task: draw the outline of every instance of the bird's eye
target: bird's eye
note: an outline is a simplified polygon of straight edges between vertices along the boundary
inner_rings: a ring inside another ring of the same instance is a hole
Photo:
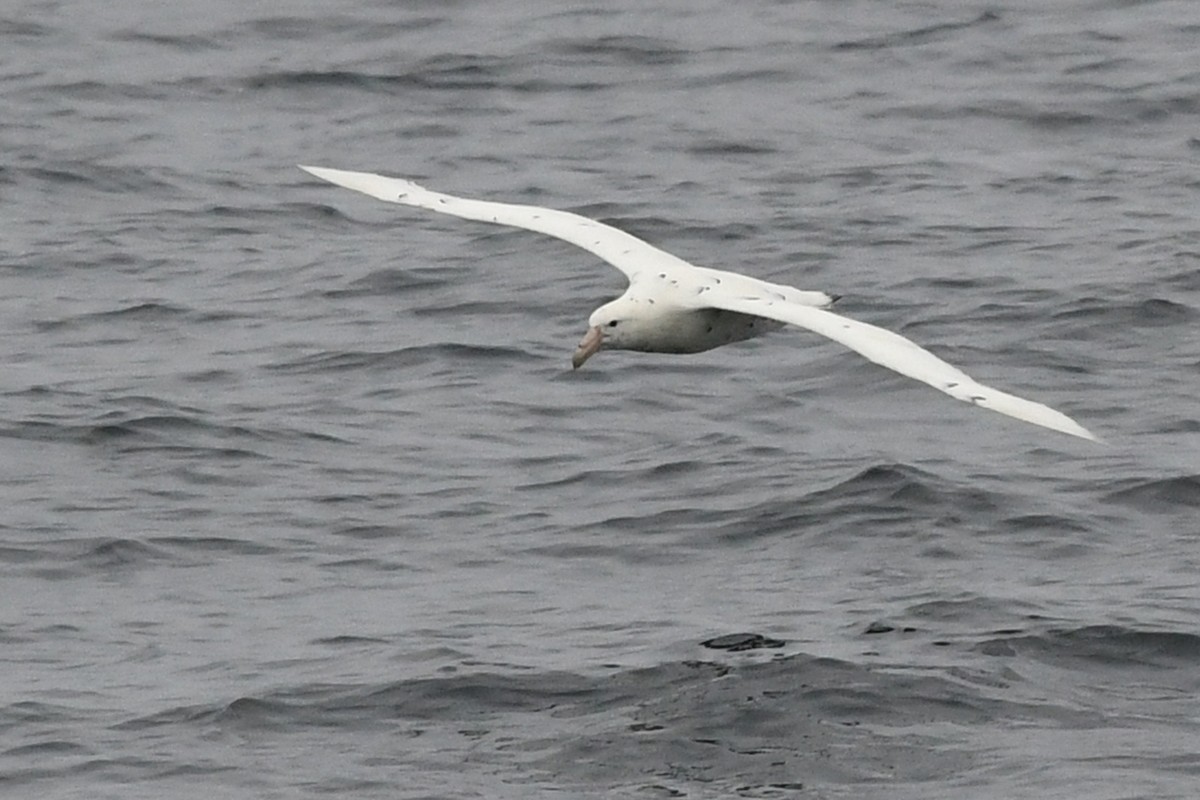
[[[608,327],[613,328],[611,327],[615,327],[619,324],[617,320],[613,320],[608,323]]]

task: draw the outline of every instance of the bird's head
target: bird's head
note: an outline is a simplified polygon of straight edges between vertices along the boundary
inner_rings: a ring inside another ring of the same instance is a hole
[[[578,369],[594,354],[602,348],[613,349],[648,349],[641,342],[646,336],[644,320],[645,314],[639,302],[625,295],[595,309],[588,321],[589,329],[579,344],[572,358],[573,368]]]

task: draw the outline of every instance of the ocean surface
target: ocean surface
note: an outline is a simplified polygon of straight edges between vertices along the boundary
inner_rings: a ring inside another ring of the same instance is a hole
[[[538,2],[523,0],[154,3],[13,0],[0,11],[0,796],[6,798],[1080,798],[1196,798],[1200,783],[1200,4],[1185,0]],[[310,178],[296,163],[385,172],[461,195],[566,208],[615,224],[693,262],[841,295],[838,312],[904,333],[984,382],[1060,408],[1107,441],[1096,445],[970,407],[798,329],[692,356],[601,353],[576,373],[569,359],[593,308],[624,290],[623,276],[587,253],[552,239],[381,203]]]

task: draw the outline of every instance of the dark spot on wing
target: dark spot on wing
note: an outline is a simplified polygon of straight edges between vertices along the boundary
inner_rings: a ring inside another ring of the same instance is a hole
[[[960,384],[957,382],[950,382],[946,384],[945,383],[945,388],[948,389],[952,389],[958,386]]]
[[[984,396],[978,395],[971,395],[970,399],[972,403],[977,404],[985,401],[988,399]]]

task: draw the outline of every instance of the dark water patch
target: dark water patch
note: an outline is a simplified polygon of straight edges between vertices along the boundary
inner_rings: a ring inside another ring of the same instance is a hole
[[[61,160],[47,162],[37,167],[13,167],[5,170],[15,184],[20,184],[29,181],[45,184],[48,190],[58,192],[74,192],[84,189],[110,194],[135,195],[155,195],[165,191],[173,191],[173,185],[161,178],[149,168],[117,167],[90,161]]]
[[[863,635],[873,636],[898,632],[905,634],[915,633],[918,629],[916,627],[908,625],[901,626],[893,625],[881,620],[877,620],[872,622],[862,631]]]
[[[387,15],[385,19],[366,19],[352,14],[324,13],[318,18],[289,15],[269,16],[242,23],[223,32],[222,39],[232,36],[255,44],[249,46],[260,46],[262,40],[293,41],[339,36],[351,41],[362,42],[381,39],[391,41],[396,36],[433,28],[446,22],[445,15],[418,15],[414,13],[421,3],[406,3],[404,14]],[[445,4],[425,3],[430,10],[445,11]]]
[[[818,786],[870,784],[885,774],[889,782],[941,778],[967,766],[970,759],[953,744],[909,730],[910,726],[939,722],[951,726],[987,721],[989,706],[943,680],[889,676],[835,661],[798,656],[735,668],[703,663],[671,665],[616,675],[612,681],[631,697],[621,708],[628,722],[617,719],[585,728],[584,733],[565,742],[542,741],[549,751],[537,764],[558,778],[592,783],[605,780],[604,775],[655,781],[667,789],[683,792],[697,784],[722,793],[765,792],[770,786]]]
[[[1200,116],[1200,93],[1193,92],[1157,97],[1143,96],[1139,94],[1104,102],[1098,106],[1106,120],[1139,124],[1162,122],[1178,117],[1191,118]]]
[[[419,75],[404,74],[400,75],[374,74],[355,71],[341,70],[316,71],[311,70],[261,73],[241,80],[242,88],[254,91],[332,89],[355,89],[367,92],[384,93],[393,93],[412,88],[419,88],[430,83]]]
[[[740,241],[757,239],[761,232],[760,226],[748,223],[718,223],[718,224],[699,226],[674,226],[674,235],[681,240],[712,241]]]
[[[1042,513],[1021,514],[1000,520],[1001,526],[1011,533],[1045,533],[1057,536],[1070,536],[1076,534],[1087,534],[1092,531],[1092,527],[1078,520],[1058,514]]]
[[[711,649],[722,650],[730,652],[741,652],[767,648],[771,649],[782,648],[786,643],[782,640],[776,639],[753,633],[735,633],[718,636],[701,642],[701,646]]]
[[[323,646],[335,647],[354,646],[365,644],[388,644],[387,640],[381,638],[349,635],[341,635],[339,636],[329,637],[312,640],[312,643]]]
[[[1187,305],[1162,298],[1149,298],[1137,301],[1115,302],[1110,299],[1088,297],[1079,299],[1066,304],[1066,308],[1053,314],[1053,319],[1068,321],[1084,321],[1100,325],[1118,327],[1168,327],[1178,325],[1195,325],[1200,319],[1200,311]]]
[[[145,541],[133,538],[104,536],[104,537],[47,541],[39,549],[42,561],[50,564],[37,572],[44,577],[56,579],[141,568],[153,564],[175,560],[167,549],[151,545]]]
[[[1000,20],[998,12],[986,11],[971,20],[938,23],[908,30],[854,40],[848,40],[834,44],[832,49],[845,51],[860,50],[876,50],[923,45],[946,38],[950,34]]]
[[[560,85],[549,81],[520,79],[514,69],[520,62],[516,59],[490,55],[458,54],[444,54],[425,59],[414,64],[407,71],[392,73],[377,73],[349,70],[290,70],[260,73],[241,79],[240,86],[250,91],[270,91],[350,89],[373,93],[394,94],[420,89],[466,91],[475,90],[545,90]],[[586,83],[574,88],[595,88],[598,84]]]
[[[948,276],[915,278],[895,284],[897,288],[931,289],[934,296],[938,291],[956,292],[985,292],[990,295],[1013,285],[1013,278],[1001,275],[989,276],[953,277]],[[993,245],[990,241],[971,245],[962,245],[957,249],[966,250],[976,247],[985,249]],[[969,236],[978,233],[978,229],[965,231]]]
[[[1038,131],[1053,133],[1087,129],[1096,125],[1100,118],[1096,112],[1064,110],[1056,107],[1052,109],[1021,101],[998,99],[984,105],[960,104],[951,105],[939,104],[912,104],[887,108],[866,116],[883,120],[898,118],[920,120],[962,120],[970,117],[1016,123]]]
[[[55,29],[26,20],[16,19],[12,17],[0,17],[0,35],[7,37],[26,37],[33,38],[49,36],[54,33]]]
[[[691,51],[679,48],[672,41],[648,36],[629,35],[603,36],[592,38],[573,38],[555,39],[542,43],[540,49],[552,53],[575,57],[584,57],[592,64],[601,64],[643,66],[661,66],[682,63],[691,55]]]
[[[251,540],[228,537],[208,536],[154,536],[147,539],[153,545],[182,553],[198,553],[206,555],[217,553],[239,556],[265,556],[279,554],[279,548]]]
[[[204,369],[199,371],[183,373],[179,377],[182,381],[204,385],[211,384],[230,384],[240,380],[242,376],[235,371],[224,369]]]
[[[36,701],[22,700],[3,706],[0,710],[0,727],[7,728],[11,726],[28,724],[78,722],[82,715],[80,709],[65,704]]]
[[[252,20],[239,26],[250,38],[259,39],[288,41],[306,39],[315,34],[330,30],[341,30],[348,24],[355,24],[348,18],[340,18],[335,15],[323,18],[319,21],[311,18],[287,15],[279,15]]]
[[[386,525],[368,525],[358,524],[341,527],[333,531],[334,535],[363,540],[368,540],[399,538],[406,536],[404,529],[398,526]]]
[[[679,83],[687,89],[703,89],[740,84],[751,84],[759,89],[765,85],[781,83],[785,84],[794,82],[796,78],[795,72],[783,69],[761,68],[746,68],[740,69],[735,67],[718,70],[702,76],[686,78]],[[678,188],[683,188],[682,183]]]
[[[454,276],[442,270],[388,268],[373,271],[362,277],[351,281],[347,286],[324,291],[323,296],[333,299],[345,297],[358,297],[362,296],[379,297],[392,295],[407,296],[417,290],[446,286],[452,282]]]
[[[508,363],[523,361],[529,357],[524,350],[508,347],[446,343],[431,345],[424,345],[385,351],[328,351],[268,365],[268,369],[287,373],[302,374],[320,374],[346,371],[407,369],[432,363],[476,362],[480,361]]]
[[[711,510],[689,506],[640,515],[618,515],[584,526],[581,531],[593,530],[605,539],[616,534],[635,533],[639,538],[671,531],[705,531],[702,540],[710,547],[722,547],[760,537],[806,535],[818,530],[850,546],[852,541],[844,536],[847,529],[865,533],[899,520],[915,536],[922,535],[926,525],[914,526],[913,519],[936,520],[939,525],[961,524],[986,525],[1007,502],[1003,496],[966,484],[961,484],[906,465],[889,464],[873,466],[831,487],[793,496],[783,496],[753,505],[729,509]],[[580,470],[549,481],[526,485],[522,489],[542,489],[584,484],[598,491],[607,486],[625,486],[632,478],[628,470]],[[703,469],[706,465],[694,462],[680,462],[673,468],[682,474]],[[653,469],[646,471],[647,481],[656,477]],[[839,521],[837,529],[830,529],[831,518]]]
[[[40,96],[49,96],[60,103],[64,100],[75,100],[62,115],[78,120],[76,124],[98,124],[122,122],[127,120],[117,114],[89,111],[104,103],[109,108],[143,102],[153,103],[167,100],[170,95],[168,87],[151,81],[140,83],[124,83],[117,81],[76,80],[67,82],[43,84],[23,90],[23,94],[32,95],[29,99]]]
[[[218,434],[231,433],[245,435],[252,433],[244,429],[229,429],[192,416],[180,414],[154,414],[130,416],[122,412],[112,412],[103,416],[109,420],[78,429],[79,440],[87,444],[102,445],[113,443],[130,445],[135,440],[149,444],[176,441],[181,434]]]
[[[156,451],[213,458],[226,462],[262,459],[266,456],[254,444],[270,441],[294,442],[303,439],[333,443],[344,443],[343,439],[328,434],[277,427],[256,429],[236,424],[224,424],[212,421],[207,412],[164,404],[160,410],[150,403],[140,404],[130,400],[133,408],[100,414],[92,422],[66,423],[25,420],[0,428],[0,438],[75,444],[121,452]],[[119,405],[122,401],[114,399],[112,404]],[[145,411],[139,414],[139,404]]]
[[[42,549],[34,547],[21,547],[13,545],[0,546],[0,563],[11,564],[24,564],[41,560],[46,556]]]
[[[902,464],[880,464],[869,468],[829,488],[810,493],[801,500],[773,501],[756,508],[750,519],[759,532],[776,532],[799,529],[798,524],[815,516],[848,514],[866,519],[905,518],[933,513],[948,515],[946,519],[991,518],[1003,504],[1003,497],[968,484],[960,484],[926,471]]]
[[[320,725],[321,721],[310,714],[304,708],[276,700],[243,697],[233,701],[223,708],[208,715],[206,721],[235,730],[285,730],[294,725]]]
[[[91,749],[77,743],[63,740],[49,740],[45,741],[18,746],[0,752],[0,757],[36,758],[42,756],[50,756],[91,752]]]
[[[1127,506],[1142,511],[1156,513],[1174,513],[1187,510],[1200,509],[1200,474],[1174,476],[1167,478],[1131,478],[1116,482],[1116,487],[1103,495],[1104,501]]]
[[[1051,664],[1090,672],[1098,668],[1139,669],[1149,667],[1167,670],[1186,670],[1191,673],[1190,680],[1195,682],[1194,670],[1200,666],[1200,634],[1166,631],[1149,631],[1114,625],[1098,625],[1072,629],[1052,630],[1037,634],[995,638],[980,643],[976,649],[987,655],[1033,658]]]
[[[105,324],[113,322],[160,322],[173,321],[191,314],[191,309],[182,306],[159,302],[147,301],[109,310],[86,313],[70,317],[50,320],[37,321],[33,324],[39,331],[48,332],[65,329],[70,329],[91,324]]]
[[[1165,277],[1163,283],[1188,292],[1200,292],[1200,252],[1188,251],[1182,251],[1175,254],[1175,260],[1183,268]]]
[[[322,736],[381,729],[434,740],[453,758],[482,741],[495,741],[498,758],[519,757],[527,780],[561,787],[641,784],[688,796],[697,785],[722,794],[738,792],[770,796],[770,787],[857,787],[943,785],[978,764],[969,739],[1014,726],[1089,728],[1102,724],[1101,716],[1043,702],[1033,704],[1011,699],[1007,683],[927,670],[920,674],[799,655],[751,663],[732,655],[730,664],[707,661],[671,662],[648,668],[607,670],[595,676],[549,671],[460,673],[361,686],[324,684],[298,686],[208,705],[177,708],[120,723],[116,729],[141,731],[166,727],[293,736],[307,729]],[[336,638],[331,646],[360,644]]]
[[[1192,419],[1178,419],[1165,421],[1155,429],[1159,433],[1200,433],[1200,418]],[[1195,365],[1200,370],[1200,361]]]
[[[194,53],[226,49],[226,44],[215,38],[193,34],[176,35],[128,29],[116,32],[106,37],[112,41],[137,45],[143,44],[179,53]]]
[[[738,141],[725,141],[709,139],[686,146],[686,150],[691,154],[704,157],[743,156],[750,155],[757,156],[773,154],[777,152],[776,148],[764,142]]]

